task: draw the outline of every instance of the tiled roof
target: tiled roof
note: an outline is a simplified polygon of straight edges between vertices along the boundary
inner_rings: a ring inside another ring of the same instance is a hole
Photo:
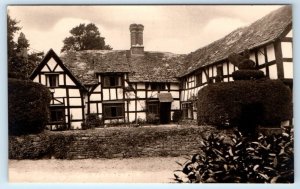
[[[129,59],[129,63],[131,71],[129,74],[129,80],[132,82],[178,82],[176,77],[183,68],[183,60],[186,55],[179,55],[171,53],[161,52],[145,52],[144,55],[132,55]]]
[[[79,81],[85,85],[91,85],[97,83],[96,73],[111,73],[118,72],[129,73],[129,80],[132,82],[179,82],[175,77],[183,67],[183,63],[184,55],[178,55],[170,53],[156,52],[146,52],[142,55],[131,55],[130,51],[100,50],[84,50],[86,51],[69,52],[62,54],[60,58],[66,66],[71,72]]]
[[[292,8],[289,4],[272,12],[248,26],[249,27],[240,28],[232,32],[226,36],[212,43],[189,54],[186,58],[184,62],[186,67],[182,71],[179,76],[183,76],[188,74],[196,70],[201,67],[226,59],[231,52],[239,53],[247,48],[250,50],[257,47],[271,42],[277,39],[284,31],[287,27],[291,26],[292,22]]]
[[[130,72],[129,65],[127,60],[126,51],[99,50],[84,50],[86,51],[69,52],[62,54],[60,57],[66,66],[79,81],[85,85],[91,85],[97,83],[96,73],[101,73],[124,72]]]

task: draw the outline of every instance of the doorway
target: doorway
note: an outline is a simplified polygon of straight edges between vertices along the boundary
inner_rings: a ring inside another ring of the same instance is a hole
[[[161,102],[160,105],[160,123],[163,124],[169,124],[171,119],[170,120],[171,108],[171,102]]]

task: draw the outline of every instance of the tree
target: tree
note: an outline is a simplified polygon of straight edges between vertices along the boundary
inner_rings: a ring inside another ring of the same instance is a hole
[[[105,38],[100,36],[101,35],[96,25],[92,23],[86,25],[85,24],[81,24],[71,29],[70,32],[72,36],[66,37],[63,41],[64,45],[62,49],[61,48],[61,52],[72,50],[76,51],[87,50],[111,50],[112,48],[108,45],[105,44]]]
[[[14,35],[22,28],[17,25],[20,22],[14,19],[12,19],[8,14],[7,18],[8,30],[7,38],[8,48],[8,67],[9,77],[12,77],[22,79],[27,79],[30,75],[33,70],[42,59],[44,55],[44,52],[34,52],[28,53],[28,48],[30,48],[30,46],[29,42],[26,38],[24,33],[21,32],[18,38],[16,43],[14,40]]]
[[[11,19],[10,15],[8,15],[7,18],[7,37],[8,55],[8,63],[9,67],[11,64],[9,64],[13,61],[17,44],[13,40],[15,33],[21,29],[18,25],[17,27],[18,21],[14,19]]]

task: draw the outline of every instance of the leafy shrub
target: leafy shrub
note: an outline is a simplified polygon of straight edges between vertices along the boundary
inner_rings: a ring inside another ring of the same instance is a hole
[[[182,113],[183,114],[181,110],[175,110],[172,117],[173,122],[177,122],[181,121],[182,117]]]
[[[71,142],[75,141],[75,136],[73,135],[66,135],[59,133],[61,134],[55,134],[50,136],[50,145],[48,149],[48,155],[57,159],[68,159],[69,149]]]
[[[156,114],[150,113],[148,113],[146,117],[147,121],[147,123],[154,124],[158,124],[159,122],[159,118]]]
[[[217,83],[208,85],[198,92],[197,113],[198,119],[198,125],[206,125],[204,124],[220,126],[236,126],[240,125],[245,126],[250,126],[243,118],[248,118],[248,120],[257,120],[257,122],[252,124],[258,124],[264,126],[271,126],[280,125],[280,121],[289,120],[292,116],[292,97],[291,92],[280,80],[257,80],[253,81],[237,81],[225,83]],[[244,114],[251,114],[249,115],[242,115]],[[251,118],[251,116],[255,117]]]
[[[44,86],[38,83],[33,82],[28,80],[21,80],[9,78],[8,83],[8,101],[9,131],[9,135],[18,135],[42,132],[44,129],[48,120],[48,116],[49,112],[48,108],[50,100],[51,99],[49,90]]]
[[[49,156],[49,153],[48,153],[50,145],[50,140],[49,136],[43,133],[35,135],[12,136],[9,136],[9,159],[39,159],[44,158]]]
[[[138,118],[130,123],[134,124],[138,124],[136,125],[138,126],[146,124],[147,121],[146,120],[139,117]]]
[[[174,180],[178,182],[209,183],[213,182],[214,183],[294,183],[294,154],[293,149],[294,137],[292,128],[287,128],[280,134],[264,135],[260,133],[257,140],[251,140],[242,136],[240,132],[236,132],[236,134],[230,137],[231,141],[225,141],[223,137],[218,137],[213,134],[203,141],[199,154],[194,155],[183,164],[177,163],[182,166],[182,170],[176,170],[174,176],[175,176]]]
[[[97,114],[93,113],[92,114],[88,114],[86,118],[85,123],[82,123],[82,129],[94,129],[96,127],[102,127],[104,126],[103,121]]]

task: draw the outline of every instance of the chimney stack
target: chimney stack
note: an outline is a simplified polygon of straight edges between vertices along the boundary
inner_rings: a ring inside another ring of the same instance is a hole
[[[129,28],[130,32],[131,40],[131,54],[142,54],[144,53],[143,38],[143,34],[144,26],[140,24],[131,24]]]

